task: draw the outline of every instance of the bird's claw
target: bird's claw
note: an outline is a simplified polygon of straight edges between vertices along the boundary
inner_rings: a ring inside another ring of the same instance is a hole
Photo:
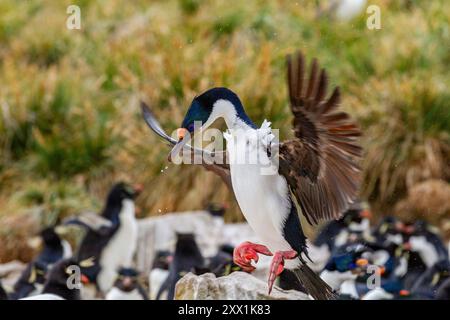
[[[269,274],[268,283],[268,292],[270,296],[270,292],[271,293],[274,282],[277,277],[284,269],[284,260],[287,259],[292,259],[297,258],[298,254],[295,250],[291,250],[289,251],[278,251],[275,253],[271,263]]]
[[[272,256],[272,253],[266,246],[252,243],[247,241],[241,244],[234,249],[233,255],[233,259],[236,264],[241,267],[244,271],[249,272],[253,272],[256,268],[252,264],[252,260],[256,263],[258,262],[259,258],[258,254],[264,254],[262,255]]]

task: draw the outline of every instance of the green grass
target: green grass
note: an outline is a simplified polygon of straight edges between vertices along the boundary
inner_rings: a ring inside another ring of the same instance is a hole
[[[239,94],[250,116],[259,124],[267,117],[284,137],[290,136],[291,115],[287,107],[284,56],[300,48],[308,58],[316,57],[328,71],[333,85],[342,86],[344,108],[358,119],[365,133],[363,143],[366,151],[363,193],[380,212],[386,212],[406,194],[410,184],[432,177],[449,181],[450,135],[449,101],[450,65],[450,3],[444,0],[422,1],[375,0],[382,10],[382,31],[366,30],[364,15],[344,24],[326,16],[317,19],[315,1],[267,1],[253,0],[236,2],[184,0],[156,1],[54,1],[34,0],[26,1],[2,0],[0,6],[0,222],[26,218],[32,208],[42,207],[44,216],[73,214],[93,204],[98,208],[109,186],[118,179],[143,182],[148,187],[138,203],[146,216],[174,210],[199,209],[211,201],[232,203],[227,219],[232,222],[242,219],[233,198],[217,178],[199,168],[168,165],[166,159],[168,148],[147,129],[139,114],[139,100],[144,99],[155,109],[163,125],[169,132],[179,125],[188,105],[195,95],[213,86],[228,86]],[[82,30],[65,29],[66,7],[74,2],[81,6]],[[7,234],[12,222],[7,222],[0,227]],[[43,225],[54,218],[40,220]]]

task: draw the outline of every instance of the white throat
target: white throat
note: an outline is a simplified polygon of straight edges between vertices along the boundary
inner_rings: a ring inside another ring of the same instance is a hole
[[[223,118],[225,122],[228,129],[247,129],[252,128],[239,118],[236,111],[235,107],[229,100],[220,99],[215,102],[213,106],[213,110],[210,116],[208,121],[205,123],[204,127],[209,127],[215,120],[219,118]]]

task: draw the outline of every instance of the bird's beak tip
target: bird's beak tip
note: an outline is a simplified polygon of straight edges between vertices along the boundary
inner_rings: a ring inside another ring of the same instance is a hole
[[[183,140],[186,135],[188,131],[187,129],[183,128],[179,128],[176,130],[178,139],[178,143]]]

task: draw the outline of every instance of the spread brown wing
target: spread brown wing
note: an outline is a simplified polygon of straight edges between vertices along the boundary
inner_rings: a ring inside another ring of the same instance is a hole
[[[288,86],[291,109],[294,116],[293,126],[295,138],[280,144],[279,173],[285,177],[302,211],[309,223],[317,223],[321,220],[336,219],[344,212],[356,197],[359,189],[360,179],[360,169],[357,163],[361,156],[362,150],[357,141],[361,133],[348,114],[337,110],[340,100],[340,93],[339,88],[335,88],[331,95],[327,99],[327,75],[324,69],[319,70],[317,61],[313,60],[310,70],[309,79],[304,79],[305,69],[304,56],[300,53],[287,56]]]

